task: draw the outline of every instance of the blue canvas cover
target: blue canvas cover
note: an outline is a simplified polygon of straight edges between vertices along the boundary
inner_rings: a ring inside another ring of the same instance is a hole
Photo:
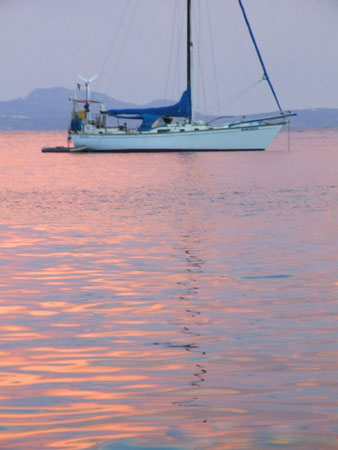
[[[76,132],[77,132],[81,131],[82,127],[82,120],[80,119],[72,119],[71,121],[70,130]]]
[[[143,121],[139,131],[144,131],[150,129],[152,124],[159,118],[164,117],[180,117],[189,118],[191,114],[191,92],[189,88],[183,93],[179,102],[173,105],[166,106],[160,107],[146,108],[112,109],[105,112],[107,114],[111,116],[121,117],[125,118],[129,118],[142,119]]]

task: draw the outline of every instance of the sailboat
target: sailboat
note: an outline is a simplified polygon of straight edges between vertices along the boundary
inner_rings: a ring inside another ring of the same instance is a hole
[[[292,113],[283,111],[267,71],[247,16],[242,0],[238,1],[263,71],[263,79],[267,81],[280,112],[267,117],[261,116],[250,119],[244,118],[220,125],[213,125],[194,118],[192,72],[193,47],[192,36],[192,0],[186,0],[187,32],[186,48],[187,68],[187,83],[186,88],[178,102],[172,105],[162,107],[111,109],[106,110],[105,106],[101,104],[99,112],[93,120],[90,108],[93,103],[99,103],[90,99],[90,84],[92,80],[85,80],[86,92],[86,100],[73,99],[73,107],[71,123],[69,130],[69,140],[72,140],[76,148],[84,148],[89,151],[112,152],[131,152],[196,151],[236,151],[265,150],[289,120]],[[107,117],[114,117],[120,119],[137,119],[142,123],[137,129],[128,127],[126,122],[123,126],[108,127],[107,122]]]

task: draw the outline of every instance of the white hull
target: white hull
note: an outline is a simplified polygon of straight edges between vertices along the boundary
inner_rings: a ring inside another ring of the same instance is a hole
[[[120,134],[76,133],[72,133],[72,139],[75,146],[86,146],[89,151],[129,152],[146,151],[152,151],[156,152],[163,151],[231,151],[254,150],[265,150],[283,127],[284,123],[271,125],[267,124],[258,126],[226,127],[216,127],[208,130],[188,131],[179,131],[163,133],[158,133],[155,131],[133,134],[124,133]]]

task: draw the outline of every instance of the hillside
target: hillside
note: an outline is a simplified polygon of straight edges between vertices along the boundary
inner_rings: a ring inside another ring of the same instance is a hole
[[[69,100],[74,94],[73,90],[57,87],[58,88],[40,89],[35,90],[25,98],[18,99],[0,102],[0,130],[46,130],[67,129],[69,125],[70,113],[72,106]],[[291,125],[293,129],[298,128],[338,128],[338,109],[318,108],[313,109],[301,110],[297,111],[297,117],[292,118]],[[94,93],[92,97],[105,104],[107,108],[122,108],[135,106],[104,95],[99,93]],[[165,102],[158,100],[144,106],[157,106]]]

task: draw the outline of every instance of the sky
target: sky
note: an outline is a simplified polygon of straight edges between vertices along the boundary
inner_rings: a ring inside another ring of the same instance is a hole
[[[142,104],[158,99],[178,99],[185,87],[185,0],[0,0],[2,59],[1,70],[0,101],[24,97],[37,88],[62,87],[73,88],[78,81],[78,74],[88,77],[99,74],[92,86],[94,90],[127,102]],[[320,107],[338,108],[338,0],[243,0],[249,18],[271,79],[284,109],[298,109]],[[266,82],[261,81],[262,71],[240,10],[237,0],[193,0],[194,80],[194,103],[196,109],[212,114],[249,113],[275,110],[276,106]]]

